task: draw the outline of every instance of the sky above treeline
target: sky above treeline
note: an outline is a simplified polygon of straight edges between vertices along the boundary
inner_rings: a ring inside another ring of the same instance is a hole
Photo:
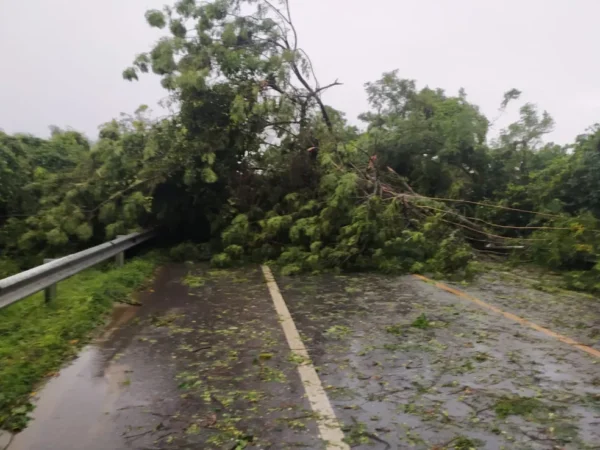
[[[300,37],[300,45],[310,54],[322,85],[339,78],[343,85],[330,90],[325,97],[326,102],[345,113],[352,122],[360,125],[355,116],[368,109],[363,83],[376,80],[384,72],[398,69],[400,77],[418,80],[418,87],[442,88],[454,96],[462,86],[469,97],[490,119],[495,117],[504,92],[512,87],[523,91],[521,102],[531,102],[548,111],[556,121],[555,130],[547,139],[563,144],[571,141],[588,127],[600,121],[600,61],[597,57],[600,29],[596,23],[600,14],[600,0],[585,0],[290,0],[293,15]],[[128,83],[120,75],[136,54],[148,50],[162,33],[146,25],[144,13],[147,9],[163,7],[165,0],[29,0],[0,0],[0,52],[2,59],[0,90],[0,128],[9,133],[25,132],[41,136],[49,135],[49,125],[77,129],[95,140],[99,126],[124,112],[131,113],[141,104],[147,104],[160,116],[157,103],[167,95],[156,76],[144,76],[140,82]],[[519,103],[515,103],[493,129],[492,136],[516,117]]]

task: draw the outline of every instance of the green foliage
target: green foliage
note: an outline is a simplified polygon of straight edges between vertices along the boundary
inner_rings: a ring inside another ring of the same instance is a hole
[[[126,301],[133,291],[140,288],[151,275],[155,265],[151,257],[133,260],[118,270],[103,271],[98,269],[90,269],[60,283],[57,298],[50,304],[45,304],[43,293],[36,294],[0,311],[0,428],[17,431],[25,427],[31,410],[30,394],[42,379],[58,369],[64,361],[75,355],[80,347],[89,339],[91,330],[103,322],[115,301]]]
[[[292,264],[288,264],[284,266],[283,267],[281,271],[282,275],[287,276],[298,274],[302,272],[302,267],[298,265]]]
[[[480,443],[476,440],[473,440],[467,437],[463,436],[459,436],[453,440],[452,439],[451,448],[457,450],[473,450],[479,447]]]
[[[546,411],[549,409],[546,405],[536,398],[520,397],[505,397],[497,401],[497,402],[494,406],[494,411],[498,417],[504,419],[511,415],[530,416],[536,412],[541,411]]]
[[[214,171],[209,167],[206,167],[202,169],[202,180],[206,183],[210,184],[215,183],[218,179],[218,178]]]
[[[587,212],[575,218],[567,217],[554,220],[548,224],[558,229],[543,230],[537,231],[530,236],[535,240],[531,242],[529,252],[536,263],[555,269],[581,268],[596,260],[600,252],[599,242],[600,224],[596,218]]]
[[[514,247],[516,256],[555,269],[569,271],[568,286],[595,291],[600,204],[600,126],[593,127],[567,147],[542,142],[555,125],[550,115],[531,104],[520,105],[518,120],[500,132],[497,140],[489,141],[490,122],[461,90],[455,95],[401,78],[395,70],[365,85],[370,109],[359,117],[367,126],[363,132],[345,122],[344,114],[325,105],[320,97],[328,85],[317,83],[311,61],[299,47],[286,2],[279,11],[263,0],[218,0],[211,2],[180,0],[171,6],[146,12],[148,25],[163,30],[164,35],[148,49],[136,55],[122,76],[131,82],[146,73],[158,74],[178,113],[153,121],[146,106],[103,125],[94,144],[78,133],[53,128],[50,139],[0,133],[0,258],[24,268],[39,263],[43,257],[59,256],[143,227],[155,226],[183,241],[222,240],[213,246],[223,251],[211,257],[215,265],[225,267],[241,261],[273,261],[286,274],[332,270],[376,270],[388,273],[413,272],[470,278],[479,270],[472,249]],[[206,259],[209,254],[186,245],[172,250],[175,260]],[[511,88],[501,98],[501,113],[519,100],[521,92]]]
[[[222,237],[223,243],[226,245],[245,245],[251,237],[249,221],[247,216],[243,214],[238,214],[232,221],[230,226],[223,232]]]
[[[135,68],[131,67],[126,69],[122,72],[122,76],[125,80],[129,81],[138,80],[138,76],[136,72]]]
[[[428,260],[426,266],[428,270],[435,273],[444,274],[452,273],[468,267],[473,257],[472,249],[455,230],[447,237],[442,239],[439,243],[439,248],[434,257]],[[472,267],[468,270],[472,273]]]
[[[445,274],[467,269],[472,259],[472,250],[462,239],[459,233],[434,216],[425,222],[420,222],[411,218],[406,206],[395,200],[385,201],[375,195],[366,201],[357,197],[360,181],[354,172],[341,173],[336,169],[331,170],[326,166],[320,168],[322,175],[318,191],[288,194],[265,213],[252,212],[262,218],[251,222],[248,214],[238,214],[221,234],[224,245],[236,245],[236,252],[226,251],[233,261],[248,259],[263,261],[269,260],[280,266],[284,275],[327,270],[378,270],[386,272],[406,272],[416,267],[422,270]]]
[[[202,243],[198,244],[188,241],[179,244],[173,247],[169,251],[169,255],[170,259],[177,262],[194,261],[208,261],[211,257],[211,249],[209,243]]]
[[[230,256],[226,253],[221,253],[214,255],[211,259],[211,264],[216,267],[220,268],[224,268],[229,267],[233,264],[233,262]]]
[[[4,258],[0,258],[0,279],[10,276],[19,272],[19,267],[16,262],[9,259]]]
[[[568,271],[564,273],[565,286],[569,289],[591,292],[597,295],[600,293],[600,263],[596,263],[591,269],[583,271],[584,270],[576,271]]]
[[[230,258],[234,259],[238,259],[242,257],[244,252],[244,250],[242,246],[233,244],[234,245],[230,245],[225,248],[224,253],[228,255]]]
[[[504,110],[512,100],[515,100],[519,98],[522,92],[517,89],[512,89],[504,93],[504,97],[502,102],[501,105],[501,109]]]
[[[423,195],[442,197],[455,197],[472,195],[480,192],[487,170],[488,158],[486,144],[488,121],[479,111],[477,107],[467,102],[465,96],[451,97],[440,89],[434,90],[427,88],[418,91],[415,80],[399,79],[395,71],[383,75],[381,79],[366,85],[369,101],[373,110],[359,117],[368,124],[368,131],[361,139],[361,146],[378,155],[382,167],[387,165],[400,175],[409,179],[413,188]]]
[[[411,325],[412,327],[422,329],[426,329],[430,327],[430,322],[424,313],[422,313]]]
[[[183,278],[182,283],[187,286],[191,288],[195,288],[199,287],[204,286],[205,282],[206,282],[204,278],[200,276],[196,276],[189,274],[187,276]]]
[[[388,326],[385,328],[386,332],[387,332],[391,334],[400,336],[401,335],[403,330],[402,325],[390,325],[392,326]]]
[[[325,331],[325,335],[333,339],[341,339],[346,337],[350,335],[351,333],[351,329],[346,326],[342,325],[333,325]]]
[[[150,26],[158,28],[164,28],[166,24],[166,19],[164,15],[161,11],[155,10],[148,10],[145,15],[147,21]]]

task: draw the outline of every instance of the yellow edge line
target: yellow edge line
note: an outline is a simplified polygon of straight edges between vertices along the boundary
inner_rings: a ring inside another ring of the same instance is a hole
[[[422,275],[413,274],[413,277],[434,285],[440,289],[470,301],[486,309],[503,316],[506,318],[524,325],[567,344],[596,357],[600,358],[600,351],[578,342],[568,337],[555,332],[523,318],[487,303],[469,294],[436,281],[430,279]]]
[[[263,264],[262,269],[265,279],[288,344],[293,351],[302,357],[303,361],[297,368],[312,410],[318,415],[316,419],[320,436],[326,443],[326,450],[350,450],[349,446],[343,441],[344,435],[339,423],[308,353],[303,343],[290,313],[269,267]]]

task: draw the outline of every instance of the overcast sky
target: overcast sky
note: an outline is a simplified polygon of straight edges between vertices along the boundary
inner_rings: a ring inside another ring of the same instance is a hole
[[[302,47],[311,55],[322,85],[337,78],[345,84],[328,92],[326,101],[353,119],[367,108],[363,84],[378,78],[382,72],[398,69],[401,77],[416,79],[419,86],[441,87],[453,95],[463,86],[470,100],[479,105],[488,117],[494,117],[504,91],[514,87],[524,91],[523,100],[533,102],[550,112],[558,124],[550,139],[565,144],[594,123],[600,122],[600,28],[597,23],[600,16],[600,0],[290,0]],[[148,8],[160,8],[166,0],[0,0],[0,128],[7,132],[27,132],[43,136],[48,135],[48,126],[72,127],[96,139],[98,126],[123,112],[132,112],[141,104],[155,105],[166,94],[156,77],[147,76],[137,83],[123,81],[120,74],[138,52],[147,51],[160,34],[145,24],[144,13]],[[500,125],[515,117],[513,110]]]

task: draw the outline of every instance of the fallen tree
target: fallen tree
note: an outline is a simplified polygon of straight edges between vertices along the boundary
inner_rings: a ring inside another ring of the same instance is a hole
[[[226,265],[241,261],[273,261],[287,273],[327,270],[374,270],[473,274],[478,252],[501,252],[557,269],[589,270],[600,252],[597,242],[600,171],[600,128],[578,138],[573,149],[542,143],[542,137],[552,130],[553,120],[530,104],[522,105],[519,120],[501,132],[497,141],[488,142],[488,131],[493,125],[462,92],[450,96],[441,89],[421,88],[392,71],[365,86],[371,109],[359,117],[367,126],[362,131],[347,122],[343,113],[328,106],[321,97],[329,89],[339,88],[339,80],[320,83],[310,59],[301,46],[288,1],[215,0],[210,3],[181,0],[170,6],[146,12],[148,24],[166,33],[148,52],[140,53],[122,75],[132,81],[149,71],[161,76],[171,114],[154,120],[145,107],[102,126],[98,141],[91,144],[79,133],[57,131],[49,141],[2,137],[0,147],[8,162],[0,170],[8,181],[0,187],[0,244],[3,248],[0,270],[15,271],[15,260],[24,266],[145,226],[160,226],[162,236],[205,243],[198,256],[214,251],[213,264]],[[520,96],[518,89],[506,92],[499,114]],[[36,151],[23,151],[32,144]]]

